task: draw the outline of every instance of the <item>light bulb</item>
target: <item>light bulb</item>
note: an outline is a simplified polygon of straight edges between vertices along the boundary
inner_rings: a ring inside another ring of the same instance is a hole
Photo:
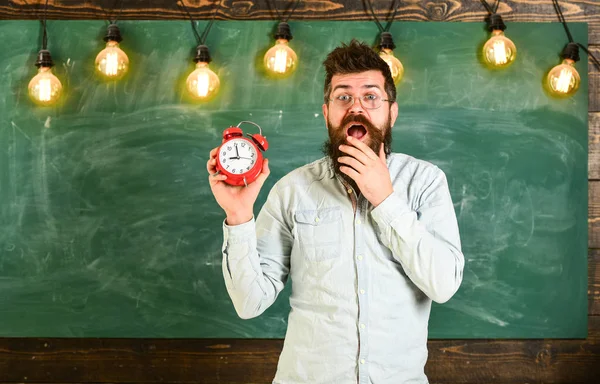
[[[379,54],[382,59],[387,63],[390,68],[391,73],[394,83],[398,84],[402,78],[404,73],[404,69],[402,64],[399,59],[394,56],[392,49],[386,48],[382,48]]]
[[[557,96],[570,96],[576,93],[580,84],[580,76],[574,66],[575,61],[566,57],[560,65],[558,65],[551,69],[547,76],[547,84],[552,95]]]
[[[106,48],[101,51],[96,57],[95,62],[96,69],[107,79],[119,79],[123,77],[128,70],[129,66],[129,61],[128,57],[120,47],[118,42],[113,40],[109,40],[106,45]]]
[[[515,61],[517,50],[515,44],[505,36],[502,30],[492,30],[492,37],[484,44],[483,51],[483,58],[485,63],[492,68],[497,69],[506,68]]]
[[[38,57],[35,64],[38,68],[38,72],[31,80],[28,85],[28,91],[31,98],[37,104],[44,106],[48,106],[54,104],[59,99],[62,92],[62,85],[58,78],[52,73],[51,67],[53,66],[53,62],[49,50],[43,49],[38,52]]]
[[[60,97],[62,89],[62,85],[58,78],[52,73],[51,67],[40,67],[37,74],[30,80],[28,87],[30,97],[38,104],[46,106],[54,104]]]
[[[196,65],[196,69],[187,77],[186,84],[188,92],[193,98],[201,100],[207,100],[214,96],[218,91],[220,85],[220,81],[218,77],[209,67],[207,62],[198,61]]]
[[[295,69],[298,61],[296,53],[289,47],[287,39],[281,38],[277,40],[275,45],[267,51],[264,57],[264,64],[269,73],[282,77],[286,76],[292,73]]]

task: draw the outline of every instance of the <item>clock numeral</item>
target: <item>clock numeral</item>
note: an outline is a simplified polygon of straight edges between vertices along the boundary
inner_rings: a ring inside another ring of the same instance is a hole
[[[251,160],[251,164],[254,164],[254,160]]]
[[[227,159],[224,158],[223,160],[222,158],[222,162],[225,163]]]
[[[241,147],[245,147],[245,143],[241,143]]]
[[[227,148],[227,151],[231,151],[232,149],[231,145],[230,147],[229,145]]]
[[[236,173],[236,169],[232,169],[232,173]]]
[[[255,157],[253,156],[255,155],[253,151],[250,156],[253,157]]]
[[[223,150],[222,155],[225,156],[226,154],[225,150],[224,152]]]
[[[248,170],[250,169],[250,166],[249,166],[245,169]]]
[[[230,167],[230,165],[228,165],[227,164],[226,169],[229,169]]]

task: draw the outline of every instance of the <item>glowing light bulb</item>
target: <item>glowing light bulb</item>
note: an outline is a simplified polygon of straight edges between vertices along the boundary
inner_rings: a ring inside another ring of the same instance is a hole
[[[580,76],[574,66],[575,61],[566,57],[561,64],[554,67],[547,75],[547,84],[551,94],[555,96],[562,96],[562,97],[574,95],[580,86]]]
[[[264,64],[268,74],[280,78],[285,77],[293,73],[296,68],[298,60],[296,53],[289,47],[289,41],[293,38],[289,24],[286,22],[279,22],[277,29],[277,33],[275,34],[276,44],[267,51],[264,57]]]
[[[398,84],[402,78],[404,73],[404,68],[401,62],[394,56],[393,51],[396,47],[394,43],[393,38],[390,32],[385,31],[381,32],[380,39],[379,48],[380,50],[379,55],[388,65],[390,69],[391,75],[395,84]]]
[[[292,73],[295,69],[297,65],[297,54],[288,46],[288,40],[284,39],[277,39],[276,44],[268,50],[264,57],[264,65],[271,74],[278,76],[286,76]]]
[[[108,27],[106,36],[103,38],[106,42],[106,47],[96,56],[95,63],[96,70],[106,79],[111,80],[116,80],[122,78],[127,72],[129,68],[129,60],[125,52],[118,46],[122,39],[119,28],[116,24],[110,24]]]
[[[189,94],[194,98],[200,100],[207,100],[213,97],[218,92],[220,85],[220,81],[218,77],[209,67],[207,62],[197,62],[195,70],[187,77],[186,86]]]
[[[30,81],[28,85],[28,90],[30,97],[36,104],[44,106],[49,106],[55,103],[60,98],[62,91],[62,85],[60,81],[52,72],[51,68],[53,64],[49,51],[45,50],[40,50],[36,64],[38,68],[38,72]]]
[[[129,69],[129,61],[128,57],[123,50],[119,46],[119,42],[111,40],[107,42],[106,47],[97,56],[95,60],[95,66],[99,73],[108,79],[121,79]]]
[[[402,64],[399,59],[396,58],[393,53],[393,50],[388,48],[383,48],[380,52],[380,57],[387,63],[390,68],[391,74],[395,84],[398,84],[402,78],[404,73],[404,69]]]
[[[516,58],[517,50],[515,44],[505,36],[502,30],[492,30],[492,37],[484,44],[483,51],[483,58],[485,63],[491,68],[498,69],[505,68],[512,64]]]
[[[47,106],[55,103],[60,97],[62,89],[62,85],[58,78],[52,73],[51,67],[40,67],[37,75],[32,78],[28,86],[30,97],[38,104]]]

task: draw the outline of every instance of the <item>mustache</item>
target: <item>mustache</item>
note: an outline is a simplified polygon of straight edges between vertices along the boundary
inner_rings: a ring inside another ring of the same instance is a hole
[[[340,124],[341,128],[352,122],[355,122],[361,124],[366,128],[368,132],[372,132],[376,128],[375,127],[368,118],[363,115],[359,114],[355,114],[357,115],[349,115],[345,116]]]

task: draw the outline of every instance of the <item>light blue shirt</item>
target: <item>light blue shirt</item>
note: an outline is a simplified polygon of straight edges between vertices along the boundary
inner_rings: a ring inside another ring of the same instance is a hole
[[[330,159],[324,158],[292,171],[275,184],[256,220],[236,226],[224,225],[223,272],[227,289],[238,315],[244,319],[258,316],[273,303],[290,276],[292,285],[287,332],[274,383],[380,384],[427,383],[424,368],[427,358],[427,329],[432,300],[441,303],[448,301],[458,289],[462,280],[464,261],[454,209],[444,173],[435,165],[401,154],[391,154],[386,160],[395,192],[375,208],[362,196],[358,198],[355,212],[350,195],[354,192],[346,187],[332,169]]]

